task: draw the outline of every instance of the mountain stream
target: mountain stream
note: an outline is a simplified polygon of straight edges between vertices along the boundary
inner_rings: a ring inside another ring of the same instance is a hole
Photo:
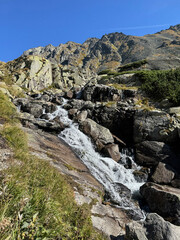
[[[56,111],[51,114],[48,114],[51,121],[58,116],[61,122],[63,122],[67,127],[60,133],[58,137],[64,140],[73,150],[87,167],[93,176],[104,186],[105,190],[113,201],[117,207],[129,210],[134,219],[144,219],[144,213],[130,197],[126,196],[126,194],[120,194],[120,190],[119,186],[122,184],[131,190],[132,195],[138,193],[140,187],[145,182],[137,182],[133,174],[134,169],[126,169],[123,165],[116,162],[112,159],[107,157],[103,157],[97,152],[96,152],[93,144],[90,138],[80,131],[77,123],[75,123],[68,117],[68,113],[62,106],[58,106]],[[127,157],[126,151],[125,153],[121,153],[121,162],[125,161]],[[139,169],[137,165],[133,161],[132,157],[128,156],[137,170]]]

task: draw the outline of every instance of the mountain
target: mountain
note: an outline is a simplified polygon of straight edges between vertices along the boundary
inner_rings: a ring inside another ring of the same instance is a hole
[[[113,68],[113,69],[125,64],[145,59],[149,60],[145,68],[154,69],[166,69],[175,68],[180,65],[180,23],[167,29],[154,34],[151,34],[140,37],[127,35],[117,32],[103,35],[101,39],[95,38],[90,38],[82,44],[71,42],[67,42],[56,47],[52,45],[48,45],[44,47],[39,47],[30,49],[24,52],[22,56],[37,55],[49,59],[52,63],[56,63],[62,66],[74,67],[83,70],[86,74],[90,75],[104,69]]]

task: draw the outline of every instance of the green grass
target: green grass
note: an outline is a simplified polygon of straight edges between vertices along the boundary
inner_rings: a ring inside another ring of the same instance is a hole
[[[137,61],[127,64],[124,65],[119,67],[119,70],[120,72],[129,71],[139,68],[147,63],[147,60],[146,59],[142,59],[144,60]]]
[[[28,140],[26,135],[21,128],[16,119],[16,109],[5,95],[1,94],[0,103],[3,108],[0,107],[1,117],[5,119],[6,123],[0,133],[8,143],[14,152],[14,163],[8,169],[1,172],[0,179],[0,240],[55,240],[59,239],[66,240],[87,240],[98,240],[105,239],[100,235],[94,232],[91,221],[90,206],[86,204],[82,206],[78,206],[74,199],[74,193],[72,187],[67,181],[67,177],[60,174],[58,170],[52,167],[49,162],[38,158],[29,154],[28,145]]]
[[[6,95],[0,91],[0,117],[4,119],[7,122],[15,122],[17,119],[17,115],[16,108],[13,104],[9,99],[7,95]]]

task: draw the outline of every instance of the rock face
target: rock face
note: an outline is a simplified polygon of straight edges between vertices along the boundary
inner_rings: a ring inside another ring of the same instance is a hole
[[[179,165],[179,159],[177,155],[173,152],[171,147],[163,142],[151,141],[144,141],[135,145],[136,149],[136,159],[138,163],[139,164],[148,167],[157,166],[159,162],[162,162],[170,164],[173,167],[178,171],[180,170]]]
[[[8,68],[14,77],[14,82],[22,87],[29,89],[30,91],[35,90],[40,90],[48,87],[53,84],[52,75],[52,69],[51,62],[47,60],[44,58],[36,56],[30,56],[26,57],[21,57],[13,61],[8,63]]]
[[[147,217],[143,224],[140,224],[136,222],[132,222],[132,223],[126,225],[126,229],[125,240],[178,240],[180,237],[180,227],[171,224],[158,215],[154,213],[150,213]]]
[[[180,225],[180,190],[178,189],[167,186],[163,186],[153,183],[146,183],[140,188],[140,192],[147,202],[151,210],[157,213],[163,217],[168,218],[172,222],[178,225]]]
[[[176,120],[172,117],[166,113],[161,111],[149,111],[145,112],[142,110],[136,112],[135,116],[134,125],[134,142],[137,143],[147,140],[150,141],[156,141],[168,143],[170,142],[174,142],[178,140],[178,126],[179,126]]]
[[[76,67],[83,69],[83,71],[90,75],[94,72],[97,72],[105,68],[115,68],[120,66],[120,64],[125,64],[131,62],[138,61],[144,59],[149,59],[145,66],[141,66],[144,67],[154,69],[165,69],[178,67],[180,62],[179,58],[177,57],[179,54],[180,31],[179,24],[166,30],[159,32],[155,34],[148,35],[141,37],[133,36],[129,36],[122,33],[112,33],[104,36],[100,39],[95,38],[91,38],[86,41],[82,44],[72,42],[68,42],[65,44],[61,44],[56,47],[49,45],[45,47],[41,47],[30,49],[24,52],[22,56],[34,55],[38,55],[47,59],[54,63],[58,64]]]
[[[90,101],[95,102],[97,101],[102,102],[113,101],[117,101],[121,99],[122,92],[121,91],[116,89],[112,87],[109,87],[104,85],[100,85],[96,84],[97,85],[88,85],[83,89],[82,94],[82,99],[86,101]]]

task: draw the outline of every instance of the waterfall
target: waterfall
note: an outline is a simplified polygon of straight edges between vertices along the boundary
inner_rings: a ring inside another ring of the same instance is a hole
[[[87,167],[93,176],[103,185],[105,189],[113,200],[115,202],[121,207],[135,211],[135,212],[140,211],[135,205],[132,200],[125,196],[122,197],[118,190],[119,190],[118,185],[119,183],[124,185],[134,193],[138,191],[143,182],[140,183],[135,180],[133,173],[134,169],[126,169],[123,165],[116,162],[112,159],[107,157],[103,157],[97,152],[96,152],[93,144],[90,138],[80,131],[78,127],[78,124],[73,122],[72,120],[68,118],[68,112],[60,106],[58,106],[56,112],[49,114],[50,120],[58,116],[63,123],[67,126],[59,135],[58,137],[62,139],[72,148],[82,161]],[[122,155],[122,159],[126,157],[126,151]],[[144,217],[142,212],[139,214],[142,215],[140,218]],[[134,163],[135,168],[138,169],[137,165]],[[133,163],[133,159],[131,156],[131,160]]]

